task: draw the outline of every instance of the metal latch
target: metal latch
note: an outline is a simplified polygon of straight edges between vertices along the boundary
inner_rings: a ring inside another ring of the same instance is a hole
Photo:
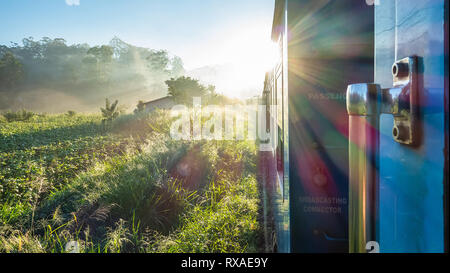
[[[347,89],[347,110],[349,115],[364,116],[387,114],[392,114],[394,118],[394,123],[392,131],[392,135],[395,141],[403,144],[415,146],[419,144],[420,137],[419,122],[419,96],[418,61],[416,56],[402,59],[394,63],[392,67],[393,83],[393,88],[381,89],[380,85],[364,83],[349,85]]]
[[[392,135],[395,141],[407,145],[418,145],[420,136],[419,119],[419,93],[418,66],[417,57],[408,57],[394,63],[392,67],[393,87],[384,89],[377,84],[371,84],[365,83],[349,85],[347,89],[347,109],[349,116],[349,252],[366,253],[368,245],[378,244],[379,238],[379,179],[378,175],[379,165],[380,134],[379,127],[381,114],[392,114],[394,121]]]

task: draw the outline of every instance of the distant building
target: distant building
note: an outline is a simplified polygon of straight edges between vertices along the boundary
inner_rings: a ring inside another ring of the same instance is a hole
[[[171,109],[175,104],[175,103],[172,96],[168,96],[144,103],[146,112],[151,112],[155,110],[156,109]]]

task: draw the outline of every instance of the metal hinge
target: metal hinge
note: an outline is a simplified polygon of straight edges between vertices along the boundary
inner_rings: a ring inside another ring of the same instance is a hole
[[[379,84],[367,83],[353,84],[348,86],[347,91],[347,110],[349,115],[365,116],[385,114],[392,114],[394,118],[394,122],[392,131],[392,135],[395,141],[406,145],[417,146],[420,141],[419,112],[420,107],[419,98],[419,85],[418,58],[414,56],[402,59],[394,63],[392,67],[393,83],[393,87],[382,89]]]

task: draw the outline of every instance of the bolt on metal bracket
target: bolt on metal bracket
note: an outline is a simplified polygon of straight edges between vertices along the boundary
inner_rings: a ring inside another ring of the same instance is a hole
[[[381,89],[380,85],[376,84],[362,83],[349,85],[347,89],[347,110],[349,115],[367,116],[385,114],[392,114],[394,118],[394,122],[392,134],[395,141],[404,144],[414,146],[418,145],[419,141],[419,87],[418,58],[414,56],[412,57],[407,57],[396,62],[392,65],[393,84],[392,88]]]

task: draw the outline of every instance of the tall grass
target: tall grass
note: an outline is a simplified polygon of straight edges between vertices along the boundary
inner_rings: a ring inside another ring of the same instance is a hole
[[[111,130],[119,133],[124,137],[138,138],[137,147],[130,146],[126,152],[96,162],[84,171],[79,172],[60,188],[49,193],[34,206],[17,215],[16,211],[5,203],[0,209],[0,215],[4,225],[0,231],[0,252],[72,252],[71,244],[80,252],[256,252],[260,229],[258,218],[259,199],[255,175],[256,157],[256,148],[253,142],[211,141],[186,142],[172,140],[168,135],[169,122],[165,112],[151,114],[139,113],[135,115],[121,116],[112,122]],[[73,119],[80,118],[78,113]]]
[[[167,236],[161,235],[157,236],[149,251],[176,253],[182,252],[195,253],[207,253],[216,252],[220,253],[237,252],[257,252],[259,229],[259,223],[257,222],[258,198],[257,191],[255,191],[256,183],[253,177],[247,177],[233,183],[229,183],[229,181],[220,181],[217,183],[211,184],[201,202],[197,204],[183,216],[183,224],[179,229]],[[227,193],[222,193],[221,186]]]

